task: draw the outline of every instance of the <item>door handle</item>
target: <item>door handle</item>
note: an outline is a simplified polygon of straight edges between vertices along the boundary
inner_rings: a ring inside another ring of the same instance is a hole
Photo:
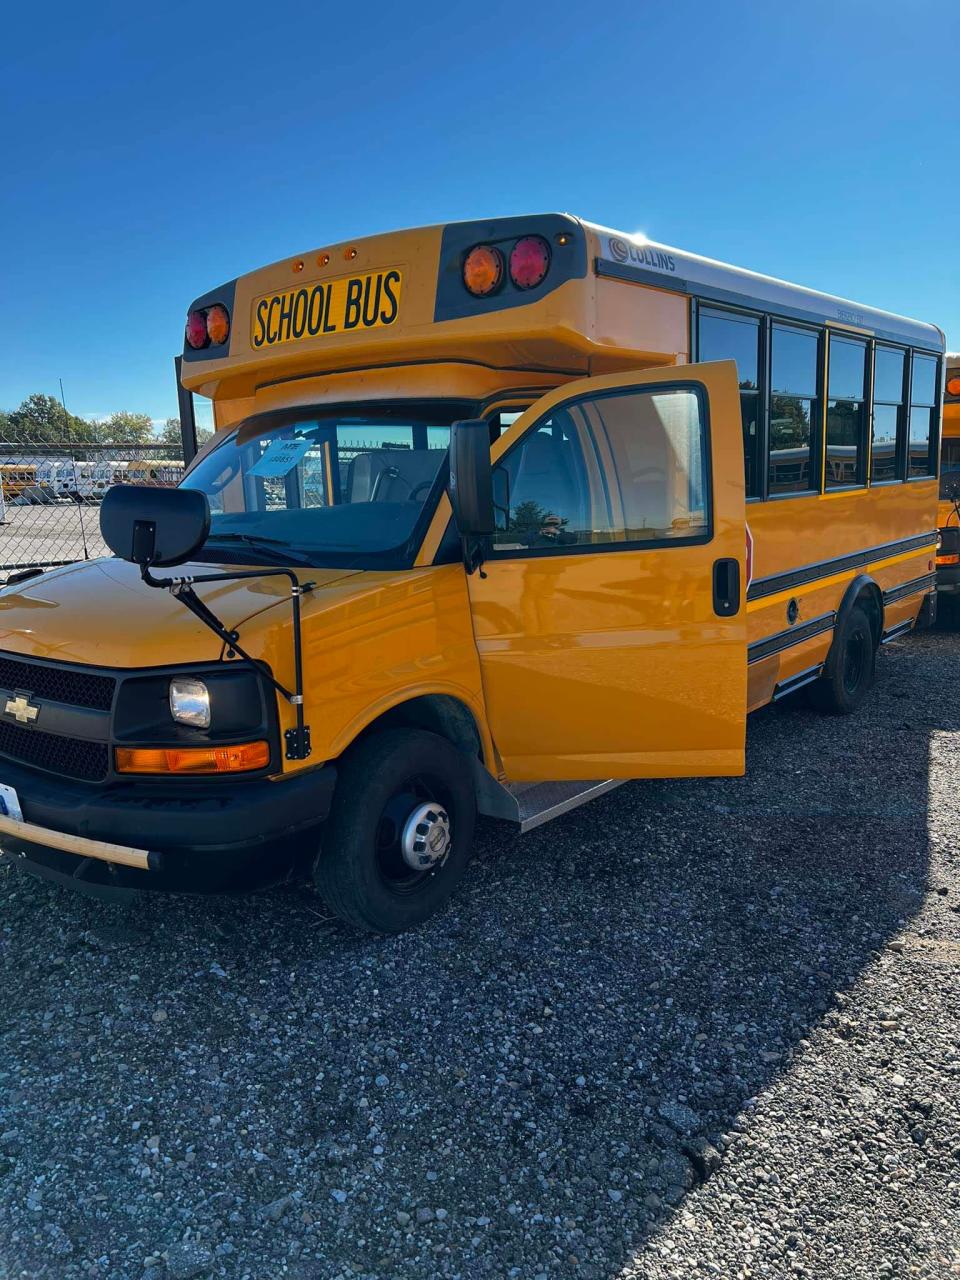
[[[713,608],[718,617],[731,617],[736,615],[740,608],[740,570],[738,561],[733,558],[720,558],[715,561],[713,567]]]

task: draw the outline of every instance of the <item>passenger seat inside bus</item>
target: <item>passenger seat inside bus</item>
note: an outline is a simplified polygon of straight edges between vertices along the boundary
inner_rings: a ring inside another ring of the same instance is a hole
[[[349,463],[347,468],[344,501],[351,503],[374,501],[381,502],[404,502],[416,496],[417,501],[424,501],[429,488],[437,473],[442,454],[436,450],[392,450],[379,449],[357,454]]]
[[[573,531],[585,528],[584,515],[572,464],[570,444],[547,431],[538,431],[523,443],[517,474],[510,497],[510,505],[513,512],[524,503],[533,503],[545,512],[569,523]]]

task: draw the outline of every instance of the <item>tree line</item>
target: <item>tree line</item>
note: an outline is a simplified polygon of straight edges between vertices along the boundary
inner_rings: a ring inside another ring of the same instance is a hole
[[[16,410],[0,411],[0,443],[47,445],[94,446],[110,444],[130,446],[167,445],[179,451],[181,444],[180,418],[168,418],[157,433],[148,414],[119,411],[102,420],[89,420],[67,412],[62,404],[54,397],[39,393],[27,397]],[[211,433],[198,429],[198,440],[202,442]]]

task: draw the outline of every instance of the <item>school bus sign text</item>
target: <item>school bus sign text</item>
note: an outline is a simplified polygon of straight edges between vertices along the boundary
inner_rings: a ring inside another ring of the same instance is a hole
[[[366,330],[393,325],[399,313],[403,273],[396,269],[387,270],[315,283],[258,298],[253,304],[251,338],[254,349],[262,349],[300,340],[338,333]]]

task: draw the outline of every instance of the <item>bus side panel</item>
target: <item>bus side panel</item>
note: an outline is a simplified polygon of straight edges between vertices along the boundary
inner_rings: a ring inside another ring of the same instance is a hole
[[[917,617],[934,565],[937,481],[931,479],[828,494],[792,497],[748,505],[747,516],[754,538],[754,580],[748,600],[748,645],[752,647],[749,698],[751,710],[771,699],[777,686],[824,662],[833,637],[831,617],[838,609],[849,584],[856,575],[868,574],[885,594],[914,582],[917,590],[884,603],[884,630]],[[802,569],[808,581],[778,586],[775,578]],[[870,552],[859,565],[832,567],[830,561]],[[803,627],[818,633],[795,644],[792,635],[804,636]],[[760,657],[762,646],[779,648],[779,652]]]

